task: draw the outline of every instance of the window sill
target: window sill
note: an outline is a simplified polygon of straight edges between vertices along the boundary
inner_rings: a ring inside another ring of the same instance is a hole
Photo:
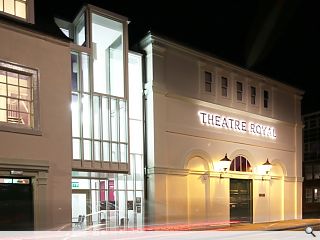
[[[29,128],[13,124],[7,123],[1,123],[0,126],[0,132],[7,132],[23,134],[33,135],[40,136],[42,135],[42,131],[40,130]]]

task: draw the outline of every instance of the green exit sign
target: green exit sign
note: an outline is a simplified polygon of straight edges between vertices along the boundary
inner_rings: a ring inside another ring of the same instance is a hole
[[[79,182],[72,182],[72,188],[79,188]]]

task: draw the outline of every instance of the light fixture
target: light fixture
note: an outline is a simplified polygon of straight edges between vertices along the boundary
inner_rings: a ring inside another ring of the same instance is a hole
[[[268,157],[266,161],[266,162],[262,164],[261,169],[264,174],[265,172],[265,175],[268,175],[272,167],[272,164],[269,162]],[[262,176],[262,180],[264,180],[263,178]]]
[[[228,171],[226,170],[229,169],[231,162],[231,161],[227,156],[227,155],[226,153],[224,158],[220,160],[220,166],[222,170],[223,168],[223,172],[224,172]],[[222,173],[220,173],[220,178],[222,177]]]

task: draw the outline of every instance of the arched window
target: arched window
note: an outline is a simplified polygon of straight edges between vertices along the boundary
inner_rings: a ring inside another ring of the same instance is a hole
[[[252,172],[251,166],[249,162],[245,157],[241,156],[237,156],[234,160],[233,159],[230,166],[230,170],[233,171]]]

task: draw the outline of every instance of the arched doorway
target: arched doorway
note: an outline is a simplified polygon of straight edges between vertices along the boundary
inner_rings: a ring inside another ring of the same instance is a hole
[[[241,222],[248,222],[252,223],[252,179],[241,179],[231,178],[230,181],[230,221]],[[244,156],[238,156],[234,159],[233,159],[230,165],[230,171],[252,172],[251,164]]]
[[[209,169],[208,162],[200,156],[197,156],[190,158],[187,165],[187,169],[189,169],[188,182],[188,223],[199,223],[207,221],[207,210],[209,190],[209,181],[208,176],[204,174]]]

